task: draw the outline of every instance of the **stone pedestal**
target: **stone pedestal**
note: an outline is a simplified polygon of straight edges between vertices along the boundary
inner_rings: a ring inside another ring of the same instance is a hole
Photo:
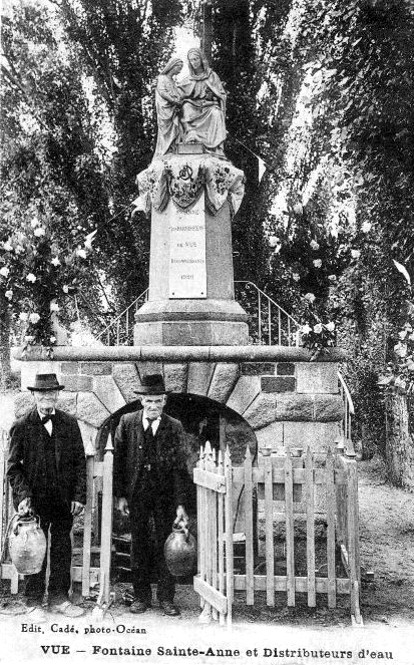
[[[169,156],[154,163],[137,179],[144,206],[151,209],[151,238],[149,298],[136,314],[134,345],[186,345],[199,346],[222,345],[245,345],[248,340],[247,314],[234,299],[234,280],[232,256],[231,220],[243,197],[243,174],[226,160],[199,154]]]

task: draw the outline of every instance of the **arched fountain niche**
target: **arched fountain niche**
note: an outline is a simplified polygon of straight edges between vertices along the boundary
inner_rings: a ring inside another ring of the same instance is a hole
[[[185,433],[184,444],[187,462],[187,466],[190,478],[199,455],[200,446],[209,441],[213,449],[217,451],[229,448],[233,466],[242,465],[248,445],[254,464],[257,458],[258,445],[256,435],[249,423],[238,413],[225,405],[204,396],[188,393],[169,393],[164,412],[182,422]],[[127,404],[110,415],[102,424],[97,435],[97,459],[102,460],[109,433],[114,436],[116,428],[122,415],[129,413],[141,408],[140,401],[136,400]]]
[[[192,479],[192,473],[198,459],[200,447],[208,441],[216,452],[229,448],[233,466],[242,465],[248,446],[253,459],[253,464],[257,463],[258,444],[255,432],[243,417],[228,407],[207,397],[188,393],[172,393],[168,395],[165,412],[181,421],[185,432],[184,445],[188,471],[187,500],[186,508],[190,517],[190,529],[196,536],[196,489]],[[142,408],[138,399],[118,410],[105,420],[97,435],[97,459],[102,460],[109,433],[114,436],[116,428],[122,415]],[[115,509],[113,526],[115,547],[123,549],[123,539],[128,540],[129,525],[127,519],[121,517]],[[242,507],[242,496],[234,496],[234,516],[235,522]],[[125,553],[119,552],[119,556],[123,561],[123,566],[127,566]],[[127,545],[125,551],[129,550]]]

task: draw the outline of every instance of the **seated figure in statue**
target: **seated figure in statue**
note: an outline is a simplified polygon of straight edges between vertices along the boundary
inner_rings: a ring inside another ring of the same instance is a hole
[[[190,75],[177,84],[182,95],[181,123],[183,130],[182,143],[201,143],[210,152],[224,155],[223,144],[226,138],[225,118],[226,94],[223,86],[218,76],[210,67],[204,54],[200,49],[192,48],[187,55]]]
[[[176,144],[181,134],[181,127],[178,115],[181,107],[181,101],[182,95],[173,77],[179,73],[183,67],[183,61],[179,58],[175,57],[170,59],[158,77],[155,95],[155,99],[158,129],[157,140],[154,157],[159,157],[171,152],[175,152]]]

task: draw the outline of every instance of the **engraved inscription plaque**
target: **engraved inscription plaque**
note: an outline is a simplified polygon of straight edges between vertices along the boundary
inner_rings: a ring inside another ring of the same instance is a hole
[[[169,292],[169,298],[177,299],[207,298],[206,252],[205,204],[203,194],[189,212],[185,212],[171,205],[170,229]]]

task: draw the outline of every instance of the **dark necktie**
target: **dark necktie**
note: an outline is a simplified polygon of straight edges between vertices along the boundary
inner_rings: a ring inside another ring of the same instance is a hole
[[[51,421],[53,425],[55,419],[55,415],[53,414],[47,414],[47,415],[42,417],[41,420],[41,422],[44,426],[47,422]]]
[[[154,435],[152,426],[153,422],[157,419],[153,419],[147,418],[148,425],[148,429],[150,433],[150,434]]]

